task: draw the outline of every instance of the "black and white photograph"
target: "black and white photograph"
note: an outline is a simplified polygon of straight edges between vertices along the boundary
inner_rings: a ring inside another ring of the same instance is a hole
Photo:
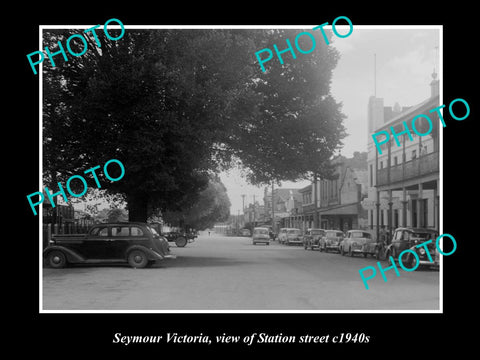
[[[203,350],[212,354],[217,347],[252,352],[285,349],[342,352],[344,348],[368,354],[380,347],[407,344],[407,339],[451,339],[455,344],[468,333],[459,322],[473,306],[471,269],[475,260],[474,177],[476,98],[470,89],[475,83],[474,53],[464,44],[473,44],[472,26],[445,14],[401,8],[388,14],[348,11],[319,11],[314,18],[302,12],[292,19],[253,16],[245,21],[205,18],[190,21],[174,16],[135,15],[119,8],[83,16],[81,12],[58,18],[43,14],[26,26],[21,58],[27,91],[23,97],[29,120],[18,121],[30,153],[23,154],[27,182],[17,202],[24,206],[17,232],[27,228],[32,235],[18,240],[28,250],[29,306],[22,313],[39,334],[39,343],[51,339],[44,349],[72,349],[82,343],[118,352]]]
[[[434,243],[441,232],[441,120],[430,111],[441,106],[441,27],[352,27],[347,17],[328,29],[314,30],[314,26],[260,27],[218,27],[128,28],[115,19],[104,34],[87,29],[43,29],[43,43],[50,49],[63,42],[72,50],[67,63],[57,54],[55,68],[44,59],[42,90],[43,203],[33,206],[43,219],[41,306],[44,311],[364,311],[441,311],[441,256]],[[85,41],[76,40],[83,31]]]

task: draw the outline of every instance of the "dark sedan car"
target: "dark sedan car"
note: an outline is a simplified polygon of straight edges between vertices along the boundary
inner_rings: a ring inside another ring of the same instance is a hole
[[[435,241],[438,235],[437,231],[433,229],[417,228],[411,228],[403,227],[396,229],[393,235],[391,244],[388,246],[386,251],[387,257],[392,256],[395,260],[405,250],[410,249],[416,252],[418,259],[412,253],[408,254],[402,258],[402,262],[409,268],[416,268],[421,265],[434,266],[438,264],[439,255],[435,245]],[[416,246],[429,241],[427,240],[432,240],[430,243],[420,247]]]
[[[129,222],[127,223],[106,223],[94,225],[86,234],[64,235],[53,236],[48,247],[44,251],[44,257],[47,265],[54,268],[62,268],[69,264],[82,263],[92,264],[101,263],[126,263],[135,268],[142,268],[150,265],[159,260],[176,257],[170,253],[168,242],[151,227],[144,223]]]
[[[304,248],[305,250],[309,249],[313,250],[315,248],[319,248],[320,243],[320,239],[325,235],[325,231],[326,230],[322,229],[310,228],[312,229],[307,229],[307,230],[303,238]]]
[[[340,252],[340,244],[343,240],[344,238],[344,234],[342,231],[338,230],[326,230],[324,236],[320,239],[319,246],[319,250],[327,252],[331,250],[338,252]]]

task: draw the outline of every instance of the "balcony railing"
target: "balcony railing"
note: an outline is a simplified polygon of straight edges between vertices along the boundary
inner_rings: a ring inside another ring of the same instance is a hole
[[[435,173],[439,171],[439,152],[437,151],[422,156],[416,159],[397,165],[377,170],[377,185],[379,186],[408,180]],[[390,173],[390,180],[389,177],[389,171]]]

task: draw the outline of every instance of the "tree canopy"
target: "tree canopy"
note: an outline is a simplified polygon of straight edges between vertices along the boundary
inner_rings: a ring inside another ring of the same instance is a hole
[[[56,67],[44,66],[43,109],[44,183],[52,184],[112,159],[119,159],[125,165],[125,177],[116,183],[100,176],[102,187],[110,192],[124,195],[128,205],[130,220],[145,221],[150,213],[156,211],[182,211],[182,206],[195,203],[208,186],[210,177],[219,171],[237,165],[244,168],[251,183],[258,184],[304,178],[313,174],[326,175],[330,170],[328,161],[345,136],[340,105],[330,95],[331,74],[338,60],[338,52],[333,47],[325,45],[318,32],[316,51],[288,61],[283,65],[273,61],[266,64],[266,73],[261,72],[254,54],[258,50],[295,37],[299,30],[193,29],[166,29],[146,30],[128,29],[119,41],[111,41],[99,32],[100,48],[90,34],[85,36],[89,45],[87,53],[78,57],[70,56],[68,61],[56,60]],[[72,34],[79,32],[72,30],[50,30],[44,32],[44,43],[53,51]],[[71,48],[80,54],[82,43],[71,41]]]
[[[209,181],[207,188],[201,191],[196,201],[188,205],[186,204],[183,206],[181,211],[167,211],[161,215],[164,222],[170,225],[185,228],[192,228],[198,230],[204,230],[213,227],[214,223],[228,220],[230,213],[230,201],[225,187],[219,179],[216,178]]]

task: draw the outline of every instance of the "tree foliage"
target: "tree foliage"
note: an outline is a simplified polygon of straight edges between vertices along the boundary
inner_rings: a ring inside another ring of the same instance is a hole
[[[314,174],[325,175],[329,172],[328,161],[344,136],[340,106],[330,95],[331,73],[338,59],[338,52],[325,44],[317,33],[317,50],[296,59],[286,59],[283,65],[273,60],[267,63],[267,71],[262,73],[254,55],[260,49],[283,43],[286,38],[293,39],[300,30],[188,29],[141,30],[127,29],[121,39],[112,42],[99,32],[100,47],[87,34],[88,50],[83,56],[71,57],[66,63],[57,55],[56,67],[44,66],[44,181],[51,185],[112,159],[119,159],[125,166],[125,176],[119,182],[111,182],[98,172],[102,187],[111,193],[122,194],[127,202],[131,220],[145,221],[151,212],[180,211],[200,199],[214,173],[238,164],[246,170],[250,181],[255,184],[269,183],[273,180],[294,180]],[[53,51],[71,35],[79,32],[72,30],[52,30],[44,33],[44,44]],[[80,54],[82,43],[71,41],[72,49]]]
[[[229,217],[231,204],[224,184],[217,178],[209,181],[207,188],[200,193],[196,201],[187,206],[181,211],[168,211],[162,214],[163,220],[170,225],[185,228],[192,228],[198,230],[204,230],[212,227],[217,222],[226,221]]]

